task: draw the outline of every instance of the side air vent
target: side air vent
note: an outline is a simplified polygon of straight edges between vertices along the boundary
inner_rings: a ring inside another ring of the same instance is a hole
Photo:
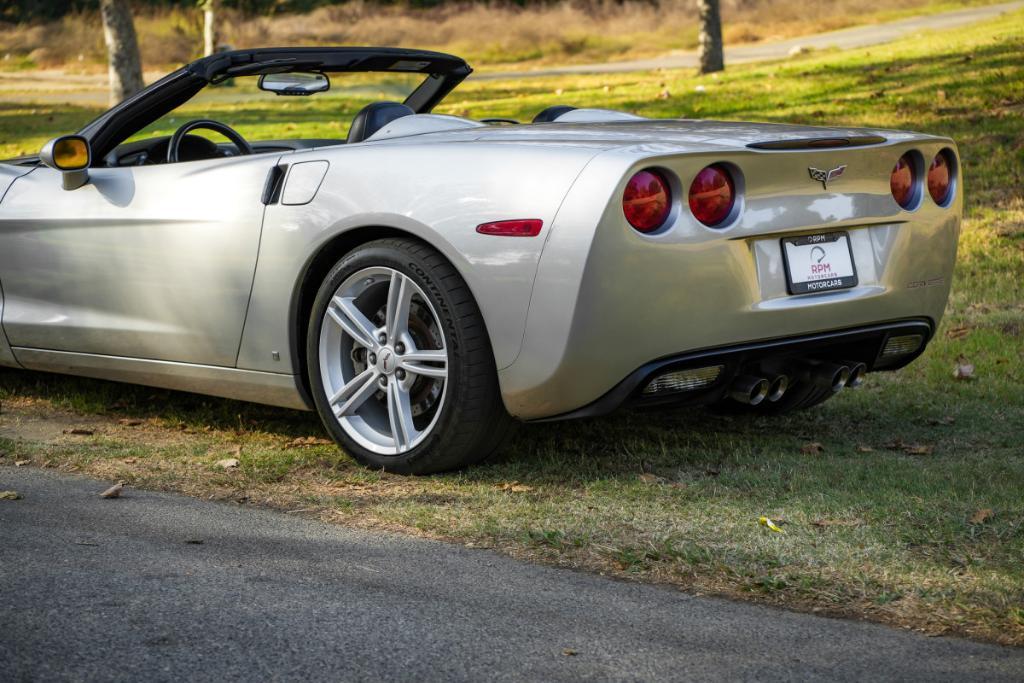
[[[285,165],[277,165],[271,168],[268,174],[262,194],[262,204],[267,205],[276,204],[280,198],[281,191],[288,166],[286,163]]]
[[[867,146],[887,142],[885,137],[873,135],[863,136],[783,140],[751,143],[746,146],[754,149],[773,150],[792,150],[842,148]]]

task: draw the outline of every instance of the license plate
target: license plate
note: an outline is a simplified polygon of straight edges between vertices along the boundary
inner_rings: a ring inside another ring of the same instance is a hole
[[[844,232],[830,232],[832,233],[783,238],[782,243],[787,281],[787,287],[790,294],[799,294],[828,291],[853,287],[857,285],[858,281],[848,234]]]

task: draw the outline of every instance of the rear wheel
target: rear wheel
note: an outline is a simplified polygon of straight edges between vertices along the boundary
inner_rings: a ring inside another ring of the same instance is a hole
[[[404,474],[425,474],[459,468],[488,457],[500,446],[514,426],[501,401],[490,343],[478,308],[462,278],[438,252],[422,243],[405,239],[385,239],[365,244],[342,258],[327,275],[316,296],[307,334],[309,378],[316,407],[328,431],[347,452],[366,466]]]

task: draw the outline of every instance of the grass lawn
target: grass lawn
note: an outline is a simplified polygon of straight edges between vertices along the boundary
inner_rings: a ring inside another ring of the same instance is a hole
[[[550,103],[605,106],[651,115],[883,126],[947,134],[959,141],[968,208],[953,294],[938,336],[922,359],[897,374],[872,375],[864,386],[805,414],[779,419],[725,417],[694,409],[655,413],[627,412],[601,420],[526,426],[495,463],[457,474],[411,479],[366,470],[323,440],[323,432],[312,415],[184,394],[69,378],[0,370],[0,463],[19,461],[94,474],[140,486],[284,508],[350,525],[411,531],[546,562],[711,593],[1024,646],[1024,123],[1024,12],[989,24],[852,53],[811,55],[779,63],[731,69],[717,78],[674,72],[467,83],[440,112],[526,118]],[[187,112],[235,123],[246,137],[343,134],[342,125],[364,100],[311,99],[289,110],[253,101],[218,101]],[[0,157],[30,149],[97,112],[0,103]],[[973,380],[953,380],[953,370],[961,355],[976,367]],[[761,514],[784,523],[778,534],[757,523]],[[225,471],[215,463],[226,456],[239,459],[239,467]]]

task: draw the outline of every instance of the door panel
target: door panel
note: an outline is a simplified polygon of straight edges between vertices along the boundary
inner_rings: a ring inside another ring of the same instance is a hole
[[[90,183],[74,191],[62,191],[60,173],[43,166],[15,181],[0,206],[0,269],[6,294],[2,325],[12,346],[229,366],[235,363],[254,272],[264,207],[260,200],[267,173],[280,156],[260,155],[155,166],[90,170]]]

